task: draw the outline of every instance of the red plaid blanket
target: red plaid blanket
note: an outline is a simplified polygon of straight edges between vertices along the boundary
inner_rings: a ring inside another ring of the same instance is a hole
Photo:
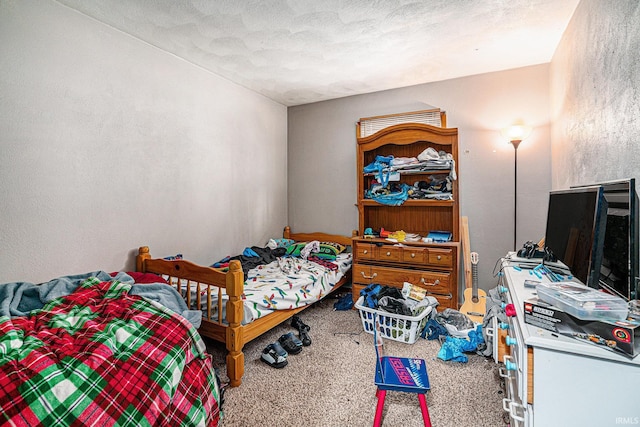
[[[72,294],[57,299],[26,317],[0,317],[0,425],[25,426],[217,426],[220,414],[218,404],[219,392],[210,358],[198,333],[185,319],[156,303],[127,293],[131,286],[117,281],[101,282],[94,278],[86,281]]]

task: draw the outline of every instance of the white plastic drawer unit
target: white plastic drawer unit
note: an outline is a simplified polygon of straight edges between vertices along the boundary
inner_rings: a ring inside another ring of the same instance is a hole
[[[505,390],[506,396],[503,400],[503,408],[508,414],[513,426],[523,426],[527,425],[525,420],[527,415],[526,410],[526,405],[523,403],[518,394],[518,385],[519,375],[517,370],[509,355],[504,355],[503,360],[504,364],[499,369],[500,376],[504,378],[505,384]]]
[[[507,332],[504,338],[504,344],[506,348],[505,354],[500,361],[503,364],[500,368],[500,375],[505,379],[505,388],[506,396],[503,400],[503,408],[508,413],[513,426],[526,426],[531,425],[528,418],[531,411],[527,411],[528,405],[527,399],[528,373],[527,347],[524,343],[524,338],[516,317],[511,317],[507,316],[507,323],[498,322],[496,331],[500,329]],[[499,287],[501,297],[505,304],[514,304],[508,289],[502,283]]]
[[[527,375],[528,371],[527,360],[527,348],[524,344],[524,339],[518,323],[513,318],[509,318],[509,329],[506,339],[506,343],[510,350],[512,362],[515,366],[518,378],[518,395],[521,401],[527,403]]]

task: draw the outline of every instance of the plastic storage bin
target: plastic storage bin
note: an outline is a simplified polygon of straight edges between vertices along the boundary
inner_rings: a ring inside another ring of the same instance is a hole
[[[565,282],[541,283],[537,285],[536,289],[539,299],[564,311],[582,320],[626,320],[628,313],[628,305],[626,301],[620,297],[596,290],[576,282],[569,281]]]
[[[379,332],[383,338],[411,344],[415,343],[420,333],[428,321],[428,316],[434,308],[428,306],[417,316],[408,316],[396,314],[363,306],[364,299],[362,295],[354,305],[359,311],[360,316],[365,333],[373,334],[375,325],[376,317],[379,324]]]

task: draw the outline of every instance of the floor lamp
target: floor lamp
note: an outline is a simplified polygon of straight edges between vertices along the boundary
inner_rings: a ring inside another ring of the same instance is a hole
[[[523,125],[512,125],[502,131],[503,136],[505,136],[514,147],[514,218],[513,245],[514,251],[517,251],[517,151],[520,143],[530,135],[532,129]]]

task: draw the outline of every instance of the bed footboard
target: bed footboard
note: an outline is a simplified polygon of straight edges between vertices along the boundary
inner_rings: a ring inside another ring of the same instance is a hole
[[[148,246],[139,247],[138,254],[136,258],[136,270],[145,273],[153,273],[163,277],[170,284],[184,297],[189,308],[201,310],[203,314],[202,324],[198,331],[203,336],[225,343],[228,353],[226,358],[227,372],[231,386],[239,386],[244,372],[244,355],[242,351],[244,344],[243,328],[241,324],[243,315],[243,303],[242,298],[244,279],[241,263],[236,260],[230,262],[228,272],[224,272],[216,268],[201,266],[186,260],[175,260],[155,259],[151,257]],[[223,310],[224,292],[228,297]]]

